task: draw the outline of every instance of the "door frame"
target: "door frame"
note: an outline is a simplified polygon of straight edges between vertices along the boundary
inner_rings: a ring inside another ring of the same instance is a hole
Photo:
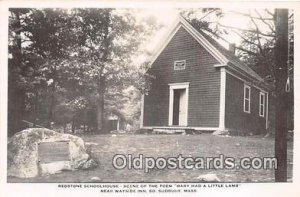
[[[189,94],[189,82],[184,82],[182,83],[172,83],[168,84],[169,86],[169,114],[168,125],[170,126],[174,126],[173,123],[173,113],[174,95],[174,90],[177,89],[185,89],[186,93],[186,125],[177,125],[180,126],[187,126],[188,122],[188,116]]]

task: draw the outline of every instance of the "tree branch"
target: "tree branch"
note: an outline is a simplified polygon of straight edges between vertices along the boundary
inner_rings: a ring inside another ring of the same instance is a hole
[[[254,52],[238,46],[234,47],[239,50],[243,51],[251,55],[256,55],[258,54]]]
[[[272,15],[272,20],[274,20],[274,14],[267,9],[265,9],[266,13],[268,13],[271,17]]]
[[[271,26],[272,25],[266,22],[266,21],[256,9],[254,9],[254,10],[259,17],[259,18],[263,23],[267,25],[272,32],[275,33],[275,29]]]
[[[215,9],[214,9],[210,11],[203,16],[199,19],[198,20],[200,21],[205,18],[212,13],[216,11]]]
[[[236,34],[242,39],[246,42],[253,45],[258,46],[258,44],[249,40],[236,31],[232,30],[235,34]]]
[[[201,30],[204,31],[205,31],[212,34],[216,37],[219,38],[229,44],[231,43],[224,38],[216,33],[215,32],[204,29]]]
[[[261,53],[262,51],[262,45],[260,41],[259,30],[258,26],[253,18],[251,18],[252,23],[255,25],[256,31],[256,35],[258,43],[258,45],[257,45]]]
[[[257,53],[251,51],[238,46],[235,47],[235,48],[242,51],[246,52],[252,55],[257,55]],[[208,32],[212,34],[218,38],[219,38],[225,42],[229,44],[231,44],[231,43],[221,36],[216,34],[215,32],[205,30]]]
[[[244,16],[249,17],[256,19],[260,19],[261,21],[262,18],[249,15],[249,14],[239,12],[233,11],[231,11],[232,13]],[[272,18],[263,18],[263,20],[275,20]]]
[[[256,30],[249,30],[236,27],[229,26],[221,24],[218,22],[217,25],[218,25],[225,28],[234,29],[240,31],[255,33],[258,33],[263,36],[268,37],[275,37],[275,35],[273,34],[267,34],[263,33],[260,31],[257,32]]]

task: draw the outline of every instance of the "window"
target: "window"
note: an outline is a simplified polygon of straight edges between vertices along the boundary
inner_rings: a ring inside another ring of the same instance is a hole
[[[174,61],[174,70],[184,70],[186,65],[186,60],[177,60],[179,61]]]
[[[246,85],[244,85],[244,112],[249,113],[250,113],[250,97],[251,91],[250,86]]]
[[[260,91],[259,98],[259,116],[264,117],[265,115],[265,93],[261,92]]]

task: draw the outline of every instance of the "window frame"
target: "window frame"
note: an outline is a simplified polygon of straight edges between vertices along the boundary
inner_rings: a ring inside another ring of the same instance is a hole
[[[243,104],[243,111],[246,113],[251,113],[251,108],[250,110],[251,106],[251,87],[248,85],[244,84],[244,89]],[[249,98],[246,98],[246,92],[247,88],[249,91]],[[246,101],[248,101],[248,112],[246,109]]]
[[[186,66],[186,60],[178,60],[174,61],[173,68],[174,66],[174,70],[185,70]],[[180,63],[183,62],[184,63],[184,67],[182,68],[176,68],[176,64],[179,63]]]
[[[259,97],[259,116],[261,117],[265,117],[265,100],[266,96],[264,95],[267,95],[263,92],[260,92]],[[261,113],[261,106],[263,106],[263,111],[262,112],[264,113]],[[263,100],[262,98],[263,96]]]

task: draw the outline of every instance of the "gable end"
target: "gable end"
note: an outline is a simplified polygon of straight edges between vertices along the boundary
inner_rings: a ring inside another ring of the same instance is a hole
[[[154,55],[151,60],[151,66],[166,47],[172,39],[173,37],[178,31],[181,27],[185,29],[193,38],[211,54],[219,63],[220,64],[227,64],[228,62],[227,58],[222,54],[208,41],[197,31],[187,22],[181,17],[178,17],[180,18],[176,20],[175,25],[172,26],[169,31],[167,35],[163,40],[161,45],[156,49]]]

